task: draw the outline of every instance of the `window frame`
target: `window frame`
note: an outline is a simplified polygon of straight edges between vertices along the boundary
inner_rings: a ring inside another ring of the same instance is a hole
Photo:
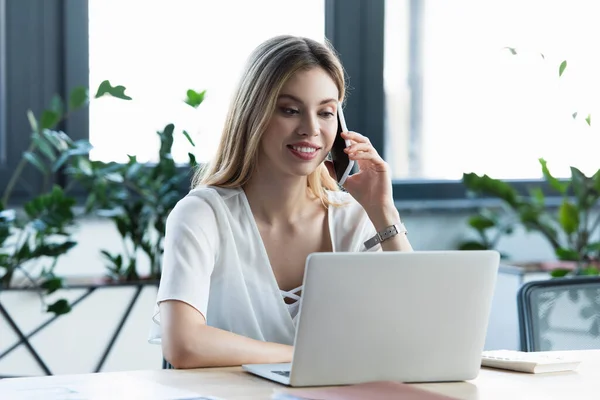
[[[348,76],[351,89],[346,104],[346,118],[351,129],[364,133],[369,137],[376,150],[385,158],[392,156],[391,149],[386,147],[387,142],[385,126],[384,57],[385,0],[326,0],[326,35],[338,52]],[[401,179],[392,179],[394,198],[398,206],[407,205],[414,209],[429,208],[475,208],[481,205],[498,203],[489,197],[472,198],[461,180]],[[411,162],[416,164],[416,168],[420,166],[419,139],[422,133],[422,72],[423,68],[422,55],[422,35],[423,5],[421,0],[409,0],[410,25],[409,30],[409,63],[408,84],[411,89],[410,131],[411,145]],[[544,179],[502,180],[512,185],[518,193],[526,195],[531,187],[540,187],[548,198],[549,206],[556,202],[557,195]]]
[[[5,0],[0,0],[0,171],[7,166],[7,142],[6,119],[7,114],[6,109],[7,96],[6,95],[6,19],[6,4]],[[2,178],[0,178],[0,186],[5,187],[7,182],[3,182]]]
[[[6,152],[5,164],[0,165],[0,187],[5,188],[10,178],[30,144],[31,130],[27,118],[27,110],[31,109],[38,118],[53,96],[59,93],[64,99],[64,31],[64,10],[73,0],[64,2],[54,1],[31,2],[13,1],[3,1],[4,5],[1,24],[4,30],[4,48],[2,57],[4,62],[4,95],[6,100],[4,111],[6,117],[4,121]],[[42,178],[32,165],[26,165],[19,181],[12,193],[9,206],[22,204],[38,192],[37,188],[41,187]],[[61,125],[57,129],[65,129]]]
[[[75,86],[89,86],[89,54],[88,35],[88,1],[68,0],[60,2],[8,2],[0,0],[5,7],[1,22],[6,31],[0,37],[4,39],[3,56],[5,85],[1,85],[5,90],[0,109],[3,104],[4,135],[7,163],[0,165],[0,172],[12,171],[29,141],[28,135],[22,135],[29,130],[25,115],[26,109],[40,110],[49,100],[54,93],[59,93],[64,99]],[[384,60],[385,0],[325,0],[325,35],[336,49],[342,61],[349,80],[349,93],[346,105],[346,116],[349,127],[368,136],[378,152],[385,157],[392,156],[386,146],[385,113],[385,98],[383,76]],[[410,20],[409,83],[411,87],[410,136],[414,142],[411,146],[418,146],[421,126],[422,69],[420,41],[421,35],[422,5],[420,0],[409,0]],[[440,202],[470,199],[461,180],[393,179],[394,198],[398,202]],[[60,127],[76,140],[89,138],[89,114],[86,108],[75,114]],[[17,90],[19,82],[23,83],[25,74],[18,57],[14,57],[14,48],[26,49],[24,57],[37,61],[38,68],[26,75],[29,91]],[[507,181],[523,193],[531,186],[542,186],[547,194],[553,195],[543,179]],[[30,193],[26,188],[17,188],[12,201],[26,199]],[[30,26],[32,34],[22,34],[18,26]],[[8,174],[1,173],[0,186],[5,187]],[[26,179],[35,181],[35,176],[29,171]],[[62,174],[58,180],[63,184],[66,179]],[[414,162],[419,162],[418,150],[415,154]],[[36,54],[42,54],[42,64]],[[181,187],[185,193],[190,187]]]

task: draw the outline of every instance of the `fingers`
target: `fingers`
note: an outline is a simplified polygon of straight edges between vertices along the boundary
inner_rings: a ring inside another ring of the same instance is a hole
[[[359,152],[367,152],[374,151],[374,150],[373,146],[369,143],[355,143],[350,146],[344,149],[344,150],[347,154],[351,154]]]
[[[349,132],[342,132],[341,135],[344,139],[347,139],[352,140],[358,143],[365,143],[370,144],[370,142],[369,138],[359,133],[351,131],[347,131]]]
[[[359,133],[350,131],[351,132],[342,132],[342,137],[348,140],[352,140],[352,144],[343,150],[351,157],[355,155],[363,153],[373,153],[373,155],[378,156],[377,152],[370,142],[369,138]]]

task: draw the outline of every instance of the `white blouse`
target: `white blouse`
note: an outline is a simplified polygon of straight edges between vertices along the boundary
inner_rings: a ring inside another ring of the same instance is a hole
[[[166,300],[179,300],[189,304],[205,316],[208,325],[259,340],[292,345],[294,338],[300,287],[290,292],[280,290],[271,267],[268,256],[243,189],[226,189],[206,186],[191,190],[173,209],[167,220],[161,279],[153,316],[149,342],[159,344],[161,339],[159,302]],[[352,252],[365,251],[363,243],[377,232],[363,208],[352,196],[345,192],[329,191],[328,196],[335,203],[346,204],[341,206],[329,206],[328,215],[331,241],[334,252]],[[290,297],[297,301],[291,304],[286,304],[284,297]],[[369,251],[381,250],[381,246],[377,245]]]

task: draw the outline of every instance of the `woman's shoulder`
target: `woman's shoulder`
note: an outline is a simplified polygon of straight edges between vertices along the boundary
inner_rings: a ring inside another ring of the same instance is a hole
[[[213,202],[219,199],[226,200],[233,197],[238,196],[242,193],[242,188],[226,188],[214,186],[206,185],[200,185],[190,190],[184,199],[190,197],[204,200],[209,202]]]
[[[227,200],[239,195],[242,189],[233,189],[210,186],[199,186],[192,189],[182,198],[178,201],[169,216],[170,219],[194,221],[201,217],[203,221],[216,220],[216,216],[226,207]]]

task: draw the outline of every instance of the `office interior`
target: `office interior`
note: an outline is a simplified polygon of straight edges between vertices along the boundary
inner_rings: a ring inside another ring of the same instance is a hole
[[[600,8],[594,1],[549,2],[545,1],[408,0],[200,1],[159,2],[84,0],[0,0],[0,216],[0,377],[52,375],[161,368],[161,347],[147,343],[160,271],[161,222],[168,214],[168,196],[185,196],[193,163],[204,163],[214,154],[236,77],[251,49],[264,39],[279,34],[294,34],[330,42],[339,54],[348,76],[348,96],[344,107],[348,127],[369,137],[392,170],[394,199],[415,250],[495,249],[503,254],[484,348],[520,350],[524,347],[517,295],[528,281],[566,279],[559,274],[597,276],[600,182],[596,155],[600,139],[595,122],[600,57],[594,45]],[[597,348],[598,319],[579,319],[579,303],[574,302],[553,317],[559,326],[574,317],[576,328],[591,334],[561,341],[567,348]],[[42,232],[58,220],[65,222],[67,232],[56,243],[23,250],[17,266],[8,263],[26,229]],[[142,172],[155,167],[162,178],[177,180],[176,186],[157,186],[151,194]],[[496,193],[479,192],[468,184],[486,176],[497,182]],[[24,215],[29,224],[25,230],[13,224],[8,235],[2,229],[17,215]],[[175,139],[169,153],[161,152],[161,142],[170,131]],[[120,186],[130,197],[103,198]],[[509,188],[526,206],[506,201]],[[173,159],[175,171],[160,163]]]

